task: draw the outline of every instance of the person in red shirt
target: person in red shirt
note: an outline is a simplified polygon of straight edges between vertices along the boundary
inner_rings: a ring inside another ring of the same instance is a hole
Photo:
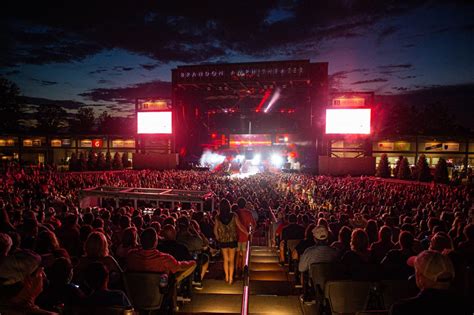
[[[177,261],[173,256],[161,252],[156,249],[158,244],[158,237],[154,228],[146,228],[141,234],[141,242],[142,248],[133,249],[128,252],[126,259],[127,271],[146,272],[169,273],[176,274],[176,281],[178,285],[183,279],[192,274],[196,266],[196,262],[192,260],[190,261]]]
[[[237,201],[238,208],[237,213],[239,220],[246,231],[242,231],[238,225],[237,231],[238,237],[237,257],[236,262],[236,268],[237,274],[243,270],[245,262],[244,259],[245,254],[248,240],[249,236],[248,232],[250,225],[255,229],[256,227],[256,222],[251,212],[246,207],[246,200],[241,196]]]

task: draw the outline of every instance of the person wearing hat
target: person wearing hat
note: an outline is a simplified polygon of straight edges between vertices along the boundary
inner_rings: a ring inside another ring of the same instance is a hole
[[[338,250],[334,248],[329,246],[328,241],[329,236],[329,232],[326,226],[322,225],[318,225],[312,230],[313,236],[316,244],[306,249],[301,257],[298,268],[300,272],[305,272],[309,271],[311,264],[318,263],[322,263],[333,262],[337,260],[339,256]]]
[[[47,311],[40,308],[35,304],[35,300],[43,290],[43,283],[45,276],[43,267],[41,267],[41,257],[31,251],[23,250],[3,258],[0,263],[0,314],[33,314],[52,315],[57,313]]]
[[[466,301],[458,294],[451,290],[451,285],[455,275],[454,267],[449,257],[433,250],[426,250],[415,256],[410,257],[406,263],[415,268],[416,285],[420,289],[420,293],[415,297],[401,301],[392,305],[390,315],[430,314],[430,315],[445,314],[467,315],[472,313]]]

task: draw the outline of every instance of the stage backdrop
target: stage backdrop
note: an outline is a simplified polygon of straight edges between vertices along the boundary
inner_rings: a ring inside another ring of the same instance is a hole
[[[367,175],[371,176],[375,174],[375,157],[347,158],[339,158],[323,156],[319,156],[319,175],[325,175],[342,176],[349,175],[354,176]]]
[[[169,154],[147,153],[133,153],[133,169],[155,169],[159,170],[168,169],[176,169],[179,162],[178,154]]]

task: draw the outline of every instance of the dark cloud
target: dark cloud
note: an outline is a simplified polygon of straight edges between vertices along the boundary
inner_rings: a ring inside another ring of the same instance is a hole
[[[178,61],[187,63],[205,61],[224,57],[237,53],[260,56],[278,53],[286,55],[298,52],[298,48],[310,47],[313,52],[321,40],[335,38],[348,38],[364,34],[367,28],[383,18],[402,14],[427,2],[423,0],[405,1],[287,1],[267,0],[257,1],[243,0],[234,5],[218,0],[190,3],[186,1],[145,1],[123,0],[118,4],[108,1],[91,1],[69,2],[65,5],[51,7],[42,2],[33,2],[25,6],[21,1],[10,1],[7,8],[0,13],[3,22],[0,28],[0,38],[7,48],[0,52],[3,64],[63,62],[76,61],[105,49],[118,48],[148,56],[162,62]],[[392,30],[383,30],[387,36]]]
[[[171,98],[171,82],[157,80],[155,81],[147,82],[120,88],[97,88],[80,94],[79,95],[95,102],[113,102],[119,104],[133,104],[137,98],[163,98],[167,99]]]
[[[90,107],[99,107],[103,105],[99,104],[87,104],[82,102],[71,100],[56,100],[43,98],[24,96],[20,97],[20,103],[31,106],[31,105],[35,106],[48,105],[58,105],[68,110],[76,110],[83,106]]]
[[[99,84],[108,84],[112,83],[112,81],[104,79],[101,79],[96,82]]]
[[[154,64],[140,64],[140,65],[143,69],[151,71],[160,66],[159,62]]]
[[[92,71],[89,72],[90,75],[99,74],[107,71],[107,69],[103,68],[99,68],[99,69]]]
[[[408,69],[413,67],[413,65],[411,64],[391,64],[389,65],[384,65],[378,66],[378,68],[383,69]]]
[[[381,45],[383,41],[384,40],[391,35],[397,32],[398,28],[392,25],[385,27],[378,35],[376,40],[376,44],[379,45]]]
[[[339,71],[332,74],[328,77],[329,81],[329,85],[331,92],[335,92],[339,90],[344,86],[344,80],[347,79],[349,74],[354,73],[365,73],[369,71],[369,69],[361,68],[356,68],[358,69],[354,69],[345,71]]]
[[[123,71],[127,72],[132,70],[135,68],[131,67],[117,66],[112,69],[115,71]]]
[[[10,76],[15,75],[20,73],[20,71],[18,70],[11,70],[13,71],[9,71],[5,73],[5,75]]]
[[[353,85],[366,84],[371,83],[388,82],[388,80],[383,78],[377,78],[373,79],[367,80],[362,80],[351,83]]]

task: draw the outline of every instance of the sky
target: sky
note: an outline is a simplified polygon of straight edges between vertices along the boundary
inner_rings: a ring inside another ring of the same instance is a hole
[[[398,97],[415,93],[429,96],[444,91],[467,96],[451,105],[466,126],[474,115],[474,1],[383,1],[331,0],[187,1],[141,1],[137,0],[61,2],[36,1],[32,3],[18,0],[1,5],[0,50],[0,75],[14,81],[31,103],[60,102],[70,113],[82,106],[93,106],[97,113],[106,110],[112,115],[125,116],[133,114],[133,100],[138,97],[170,98],[171,92],[171,70],[179,65],[303,59],[329,63],[330,86],[332,91],[372,91],[380,95]],[[462,112],[471,110],[467,116]]]

